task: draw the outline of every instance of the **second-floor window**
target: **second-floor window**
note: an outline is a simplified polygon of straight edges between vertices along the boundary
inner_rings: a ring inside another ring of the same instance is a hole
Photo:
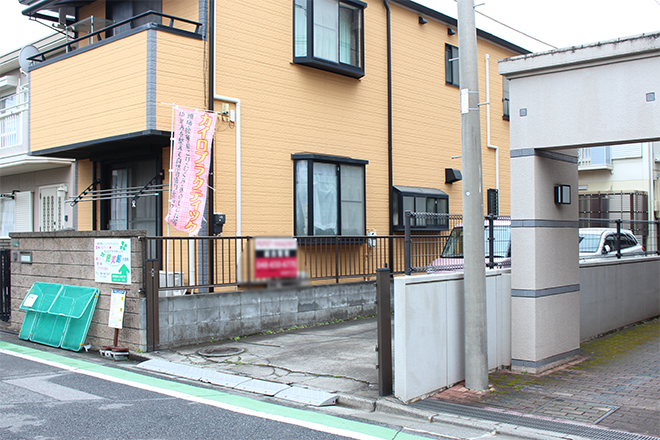
[[[307,65],[357,78],[364,76],[364,50],[363,11],[366,6],[363,2],[355,0],[294,0],[294,63]]]
[[[459,86],[459,60],[458,47],[452,45],[446,44],[445,47],[445,61],[446,79],[446,83],[450,85]]]

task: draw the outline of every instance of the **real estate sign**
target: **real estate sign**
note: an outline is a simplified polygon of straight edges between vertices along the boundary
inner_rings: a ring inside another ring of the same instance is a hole
[[[292,278],[297,277],[297,240],[294,238],[255,238],[255,279]]]

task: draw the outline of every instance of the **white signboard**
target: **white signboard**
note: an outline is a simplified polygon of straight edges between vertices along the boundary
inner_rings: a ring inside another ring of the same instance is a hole
[[[95,281],[101,283],[131,284],[131,243],[130,239],[124,238],[118,238],[114,239],[94,239]]]
[[[122,290],[117,290],[113,289],[112,291],[110,307],[109,312],[109,327],[120,329],[123,328],[123,318],[124,312],[126,291]]]

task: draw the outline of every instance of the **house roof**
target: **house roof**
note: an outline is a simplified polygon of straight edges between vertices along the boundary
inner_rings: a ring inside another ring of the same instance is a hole
[[[458,27],[458,20],[433,9],[427,7],[410,0],[391,0],[391,2],[407,8],[453,27]],[[523,55],[532,53],[532,52],[512,43],[480,29],[477,29],[477,36],[512,51]]]

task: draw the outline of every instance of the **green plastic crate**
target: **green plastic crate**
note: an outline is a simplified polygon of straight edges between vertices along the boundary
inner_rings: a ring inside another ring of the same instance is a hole
[[[19,308],[27,312],[20,332],[19,338],[55,347],[60,347],[74,351],[79,351],[84,343],[98,299],[99,289],[87,287],[48,283],[35,283]]]

